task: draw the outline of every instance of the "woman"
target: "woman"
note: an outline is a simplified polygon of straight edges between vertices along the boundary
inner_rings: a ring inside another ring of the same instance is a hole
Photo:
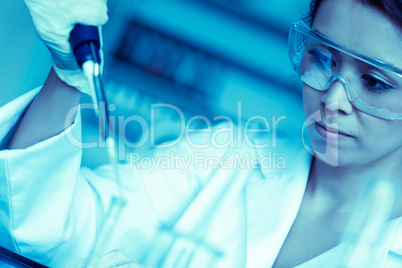
[[[401,181],[400,162],[402,150],[402,139],[398,138],[402,130],[402,107],[399,103],[402,89],[401,1],[324,0],[313,2],[310,20],[293,24],[290,37],[290,52],[292,64],[303,82],[303,97],[313,158],[296,145],[295,141],[279,140],[277,147],[260,150],[244,146],[225,148],[194,149],[183,141],[174,150],[185,156],[194,156],[194,152],[232,160],[238,155],[264,155],[275,150],[287,159],[287,168],[283,170],[268,170],[257,166],[229,168],[206,168],[193,165],[184,175],[174,169],[160,170],[156,173],[120,166],[127,205],[121,214],[112,236],[105,247],[105,252],[118,248],[136,262],[154,261],[154,266],[178,266],[172,264],[183,251],[179,244],[198,245],[185,267],[209,267],[207,260],[219,267],[294,267],[322,267],[352,264],[362,267],[395,267],[401,265],[402,235],[402,207],[398,205],[393,212],[383,216],[387,223],[379,226],[382,239],[374,249],[358,244],[357,254],[347,255],[353,251],[342,238],[360,193],[366,186],[366,170],[373,170],[385,177],[392,177],[391,181]],[[7,150],[0,152],[2,191],[2,245],[45,264],[62,267],[68,262],[88,255],[112,196],[120,192],[109,167],[103,167],[94,171],[79,167],[81,150],[71,145],[64,134],[79,133],[79,117],[65,129],[64,119],[69,110],[78,103],[80,92],[60,81],[52,70],[43,88],[29,107],[18,127]],[[2,109],[17,111],[2,121],[1,133],[7,133],[34,97],[33,92]],[[160,239],[164,235],[177,237],[178,242],[166,252]],[[68,70],[68,57],[60,57],[53,51],[57,66]],[[203,145],[210,138],[197,133],[194,140]],[[62,68],[57,68],[57,73],[69,84],[68,77]],[[154,158],[169,154],[169,149],[155,151]],[[42,117],[49,110],[53,111],[46,121]],[[391,204],[402,204],[401,196]],[[383,187],[388,195],[393,191]],[[160,259],[151,254],[163,254]],[[361,263],[362,251],[365,264]],[[65,102],[54,101],[61,98]]]
[[[374,170],[385,176],[389,175],[398,180],[401,180],[402,140],[399,134],[402,130],[402,106],[400,102],[402,95],[402,52],[400,48],[402,25],[402,3],[397,1],[314,1],[308,19],[314,32],[304,25],[298,24],[291,38],[304,39],[305,45],[304,55],[292,55],[293,64],[301,76],[303,82],[303,96],[306,117],[313,120],[308,129],[313,150],[316,156],[313,161],[305,194],[297,217],[276,262],[280,268],[284,262],[290,266],[301,263],[337,245],[344,228],[346,220],[350,217],[351,207],[367,179],[363,174],[368,170]],[[376,63],[371,64],[370,58],[380,60],[393,66],[382,66]],[[400,204],[391,217],[393,219],[402,216]],[[302,53],[297,51],[297,39],[291,46],[291,53]],[[396,72],[386,71],[393,67],[400,68]],[[337,47],[332,41],[347,47]],[[342,50],[353,54],[345,54]]]

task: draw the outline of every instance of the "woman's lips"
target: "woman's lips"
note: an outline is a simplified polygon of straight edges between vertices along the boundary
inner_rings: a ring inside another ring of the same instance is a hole
[[[350,138],[354,137],[342,131],[337,130],[322,123],[320,122],[319,124],[316,120],[315,125],[314,123],[317,132],[320,136],[327,140],[334,141],[338,141],[342,139]]]

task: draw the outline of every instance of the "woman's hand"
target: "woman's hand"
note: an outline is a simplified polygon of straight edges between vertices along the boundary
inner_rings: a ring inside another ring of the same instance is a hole
[[[32,18],[36,31],[40,38],[48,48],[52,56],[54,64],[54,68],[58,76],[67,84],[77,88],[84,93],[88,93],[88,89],[87,82],[77,63],[69,42],[70,33],[76,24],[99,26],[104,24],[108,21],[106,0],[24,0],[27,7]]]

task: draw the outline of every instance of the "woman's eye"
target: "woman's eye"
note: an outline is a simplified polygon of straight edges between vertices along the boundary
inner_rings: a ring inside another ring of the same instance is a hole
[[[393,87],[382,81],[370,75],[367,74],[362,76],[362,80],[366,87],[371,91],[377,93],[382,93],[388,91],[389,91],[394,88]]]
[[[333,59],[332,60],[332,55],[319,50],[311,50],[313,51],[309,51],[310,55],[311,62],[316,66],[321,69],[332,69],[335,65],[335,63]]]

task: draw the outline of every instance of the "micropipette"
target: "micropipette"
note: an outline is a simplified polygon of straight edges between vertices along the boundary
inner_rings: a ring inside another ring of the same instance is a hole
[[[89,83],[89,90],[90,96],[95,107],[95,112],[99,118],[100,125],[103,137],[106,141],[109,136],[109,132],[110,128],[109,123],[109,116],[107,106],[107,102],[101,76],[100,63],[101,65],[100,56],[100,40],[98,27],[77,24],[70,34],[70,43],[79,66],[83,71]]]
[[[95,113],[99,119],[101,134],[106,142],[108,158],[116,176],[115,180],[118,186],[119,194],[112,198],[110,207],[102,224],[95,240],[90,250],[88,258],[85,267],[96,267],[100,257],[102,248],[105,246],[116,222],[126,202],[124,197],[118,169],[118,165],[115,140],[110,134],[110,129],[108,107],[101,76],[100,41],[99,29],[95,26],[82,25],[78,24],[74,28],[70,34],[70,43],[79,66],[83,71],[89,83],[89,91],[94,107]]]

